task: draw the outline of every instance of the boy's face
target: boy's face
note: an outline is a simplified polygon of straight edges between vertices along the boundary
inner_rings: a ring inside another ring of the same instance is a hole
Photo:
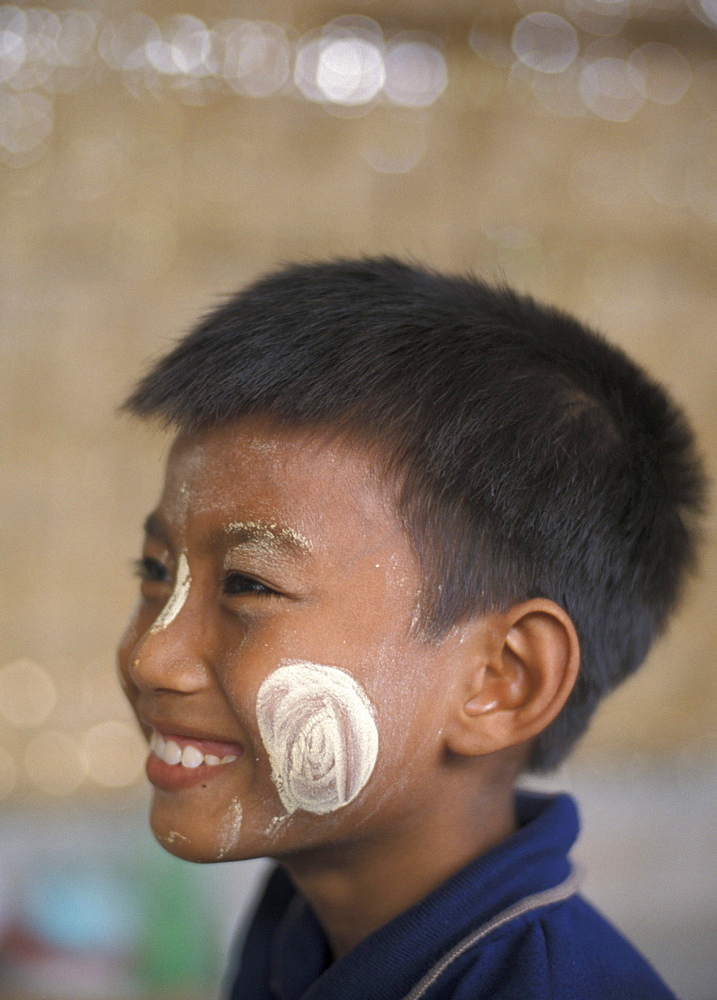
[[[391,836],[430,813],[445,754],[441,733],[451,694],[450,659],[458,637],[436,644],[419,641],[410,633],[422,586],[417,559],[367,454],[340,442],[323,441],[315,435],[244,422],[194,435],[180,435],[171,451],[162,499],[148,522],[140,574],[142,578],[140,602],[120,646],[119,663],[125,691],[154,750],[148,758],[148,776],[155,787],[150,820],[158,840],[175,854],[196,861],[227,860],[327,848],[365,837]]]

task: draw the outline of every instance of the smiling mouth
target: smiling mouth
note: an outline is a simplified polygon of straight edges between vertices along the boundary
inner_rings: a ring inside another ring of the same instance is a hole
[[[194,741],[184,738],[166,738],[153,729],[149,744],[150,754],[162,761],[166,764],[192,770],[204,765],[212,767],[216,767],[229,764],[238,759],[239,753],[229,753],[222,756],[211,752],[205,741]]]

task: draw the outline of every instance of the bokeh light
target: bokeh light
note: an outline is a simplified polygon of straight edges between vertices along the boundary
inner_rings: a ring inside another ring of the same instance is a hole
[[[536,12],[525,17],[516,26],[513,33],[512,44],[513,51],[525,65],[541,73],[552,74],[564,72],[573,63],[579,52],[579,45],[577,33],[573,25],[563,18],[550,12]]]
[[[20,659],[6,665],[0,669],[0,712],[15,727],[32,727],[41,725],[48,717],[55,706],[57,695],[56,686],[52,678],[44,668],[30,659]]]
[[[587,107],[600,117],[615,122],[626,122],[633,119],[644,103],[643,88],[638,89],[636,82],[639,72],[622,59],[606,56],[587,63],[582,71],[579,85],[580,93]]]
[[[386,56],[386,78],[385,91],[389,99],[395,103],[406,107],[425,108],[433,104],[442,94],[448,84],[448,76],[445,58],[434,40],[421,35],[407,33],[396,37],[388,44]]]
[[[677,104],[685,95],[692,81],[692,72],[689,62],[674,46],[658,42],[649,42],[638,47],[631,54],[628,61],[630,67],[634,70],[633,81],[636,88],[644,97],[661,104],[670,105]]]
[[[59,64],[69,66],[81,66],[91,55],[96,40],[97,28],[95,19],[89,12],[80,10],[69,10],[62,13],[60,33],[56,40],[56,51]]]
[[[717,27],[717,0],[699,0],[701,10],[707,19],[713,26]]]
[[[53,125],[53,106],[51,100],[42,94],[31,92],[14,93],[0,90],[0,156],[5,153],[4,159],[10,163],[16,162],[21,166],[31,161],[31,154],[40,152],[52,133]]]
[[[612,37],[618,34],[624,27],[628,19],[629,9],[629,0],[565,0],[565,12],[575,26],[580,29],[595,36],[606,37]]]
[[[27,30],[27,17],[23,11],[13,6],[0,7],[0,82],[6,82],[11,80],[23,65],[27,56],[26,34]]]
[[[94,726],[87,731],[82,742],[86,770],[89,778],[101,786],[109,788],[124,788],[134,783],[141,776],[147,752],[145,742],[136,726],[117,720],[108,720]]]
[[[58,798],[69,796],[76,792],[86,776],[87,766],[78,740],[68,733],[52,730],[40,733],[30,741],[25,751],[24,762],[26,774],[33,786],[45,795]]]
[[[382,53],[376,44],[361,38],[347,37],[326,40],[319,50],[315,76],[316,84],[323,97],[329,102],[347,105],[357,105],[364,104],[374,99],[383,85],[386,76]]]
[[[148,69],[147,46],[162,41],[161,33],[158,25],[152,18],[140,12],[136,11],[131,13],[122,22],[110,21],[106,24],[99,37],[99,52],[106,64],[112,69],[128,72]]]
[[[441,38],[428,32],[397,32],[364,15],[341,15],[294,38],[291,25],[234,16],[213,22],[185,12],[161,19],[136,10],[112,18],[99,9],[52,10],[15,4],[0,7],[0,160],[21,167],[44,155],[54,127],[53,95],[89,87],[109,72],[118,74],[128,91],[139,98],[147,94],[199,107],[229,95],[259,99],[277,95],[308,100],[341,117],[363,117],[385,103],[418,111],[431,107],[448,88],[452,71]],[[711,60],[693,66],[678,44],[650,38],[632,44],[629,30],[642,15],[656,20],[690,16],[712,25],[715,0],[691,0],[690,15],[674,0],[565,0],[559,9],[535,10],[528,1],[519,3],[524,12],[509,32],[474,24],[466,41],[479,60],[509,73],[508,88],[515,99],[532,91],[536,107],[555,117],[578,118],[587,112],[615,123],[632,121],[646,101],[669,106],[681,103],[693,88],[699,102],[712,113],[717,105]],[[477,108],[497,93],[494,79],[461,68],[462,90]]]
[[[148,63],[161,74],[174,75],[180,74],[195,77],[204,77],[216,74],[219,67],[214,36],[200,19],[190,15],[178,15],[171,18],[162,25],[159,37],[151,39],[145,43],[145,52]]]
[[[325,39],[320,31],[312,31],[303,36],[298,43],[294,66],[293,81],[297,89],[308,101],[321,102],[324,96],[317,82],[317,73],[322,50],[325,43]]]
[[[268,22],[230,21],[221,25],[215,33],[223,37],[224,56],[223,65],[223,75],[230,87],[238,93],[256,97],[268,97],[278,92],[290,77],[291,57],[288,38],[283,28]]]

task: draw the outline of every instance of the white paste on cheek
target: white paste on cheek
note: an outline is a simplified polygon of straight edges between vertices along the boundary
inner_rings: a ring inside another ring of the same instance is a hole
[[[351,676],[339,668],[306,662],[289,662],[282,665],[264,680],[257,695],[257,717],[260,734],[268,754],[272,769],[272,776],[281,800],[288,813],[301,809],[318,814],[326,814],[346,805],[360,793],[372,773],[378,753],[378,734],[373,707],[364,691]]]
[[[188,562],[186,556],[183,552],[179,558],[174,589],[162,611],[151,628],[149,634],[155,633],[165,628],[174,620],[181,610],[188,596],[191,580]]]

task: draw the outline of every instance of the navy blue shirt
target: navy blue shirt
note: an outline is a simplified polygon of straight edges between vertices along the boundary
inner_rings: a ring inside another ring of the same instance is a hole
[[[516,805],[518,832],[459,872],[418,903],[364,939],[354,949],[333,963],[326,937],[308,905],[281,868],[273,872],[246,937],[239,972],[231,991],[232,1000],[539,1000],[676,1000],[670,991],[633,947],[577,893],[577,880],[567,855],[578,834],[578,816],[573,800],[567,795],[547,796],[519,792]]]

